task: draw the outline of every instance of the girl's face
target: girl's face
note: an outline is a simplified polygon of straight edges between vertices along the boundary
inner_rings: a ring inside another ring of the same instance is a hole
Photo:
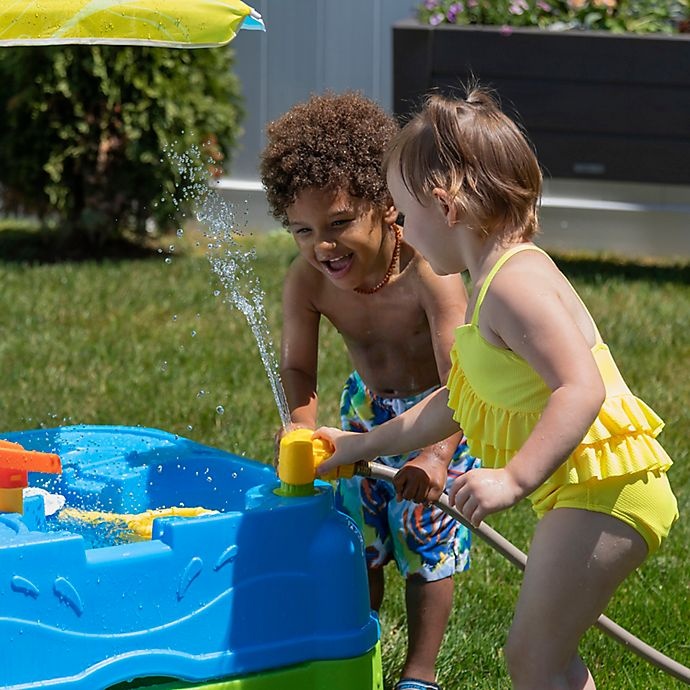
[[[433,198],[427,206],[419,202],[410,192],[405,185],[397,166],[390,166],[387,172],[387,184],[396,208],[405,216],[404,233],[405,241],[412,245],[428,262],[437,275],[453,274],[466,269],[455,247],[459,226],[448,221],[447,209],[439,199]]]
[[[295,240],[301,255],[313,266],[328,277],[339,288],[350,290],[370,284],[373,276],[378,280],[387,268],[390,257],[383,256],[383,235],[390,223],[394,222],[397,211],[389,210],[383,219],[367,201],[351,197],[347,192],[311,188],[303,190],[286,210],[289,224],[288,228]]]

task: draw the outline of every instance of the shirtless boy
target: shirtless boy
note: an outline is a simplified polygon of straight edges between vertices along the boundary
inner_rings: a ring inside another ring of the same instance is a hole
[[[292,109],[267,127],[268,143],[261,157],[262,180],[273,213],[290,231],[299,250],[284,283],[281,373],[294,427],[317,428],[317,372],[319,323],[322,315],[332,323],[344,339],[354,369],[344,386],[340,403],[343,429],[364,431],[402,413],[447,380],[454,327],[466,308],[467,297],[460,275],[437,276],[423,258],[406,243],[381,170],[384,148],[397,129],[396,122],[374,103],[356,93],[316,96]],[[397,690],[435,689],[435,664],[452,606],[454,572],[468,569],[470,538],[468,531],[431,504],[458,475],[474,466],[460,433],[418,453],[377,459],[399,469],[394,487],[386,482],[360,478],[339,481],[336,497],[339,508],[352,517],[361,529],[365,542],[372,609],[378,610],[383,600],[383,566],[393,558],[406,581],[408,651]]]

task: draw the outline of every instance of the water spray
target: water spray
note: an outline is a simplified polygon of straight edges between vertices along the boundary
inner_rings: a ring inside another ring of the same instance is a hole
[[[176,195],[194,204],[196,221],[202,225],[209,263],[222,288],[214,293],[243,314],[255,338],[262,363],[272,390],[283,428],[287,429],[290,424],[290,410],[280,378],[279,369],[267,321],[263,290],[259,278],[253,270],[253,263],[256,257],[254,248],[247,249],[239,244],[238,240],[244,233],[237,220],[235,206],[228,202],[209,184],[208,166],[212,161],[205,161],[203,152],[196,146],[181,154],[170,147],[163,152],[177,168],[181,181]]]
[[[286,496],[309,496],[315,492],[314,483],[316,468],[333,453],[329,443],[321,439],[312,439],[313,432],[307,429],[298,429],[287,434],[281,439],[279,457],[279,475],[281,485],[277,492]],[[640,657],[676,679],[690,685],[690,669],[644,642],[606,616],[601,614],[595,625],[607,635],[632,651]],[[524,572],[528,556],[499,533],[484,522],[475,528],[450,502],[446,493],[433,503],[445,513],[465,526],[518,568]],[[327,475],[321,475],[322,479],[330,480],[358,475],[364,477],[392,482],[399,470],[374,462],[361,461],[351,465],[341,466]]]

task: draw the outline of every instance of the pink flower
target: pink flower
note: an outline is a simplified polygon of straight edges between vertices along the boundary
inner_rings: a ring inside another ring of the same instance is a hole
[[[552,11],[552,7],[546,2],[543,0],[539,0],[536,4],[538,8],[545,12],[549,13]]]

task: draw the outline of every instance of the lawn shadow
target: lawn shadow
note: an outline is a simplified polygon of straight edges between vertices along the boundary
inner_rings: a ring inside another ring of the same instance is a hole
[[[161,240],[156,241],[146,238],[117,237],[98,245],[90,244],[79,238],[65,238],[56,232],[41,229],[35,225],[19,222],[15,225],[10,222],[5,221],[0,224],[0,263],[47,264],[67,262],[143,260],[157,258],[166,251],[162,249],[163,244]]]
[[[684,260],[670,261],[646,259],[634,260],[618,258],[610,255],[592,256],[569,254],[555,254],[552,258],[567,277],[592,282],[600,282],[610,279],[622,279],[636,281],[683,284],[690,284],[690,261]]]

